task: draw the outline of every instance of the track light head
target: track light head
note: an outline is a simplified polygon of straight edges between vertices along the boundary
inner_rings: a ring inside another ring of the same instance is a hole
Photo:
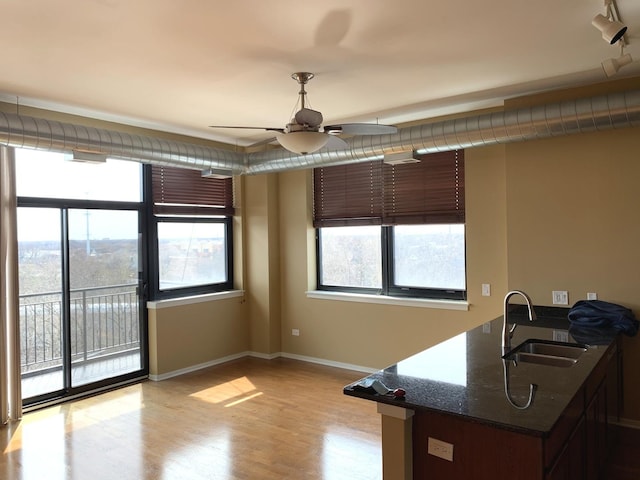
[[[631,63],[633,61],[630,54],[624,54],[617,58],[612,58],[605,60],[602,64],[603,69],[607,77],[610,77],[616,74],[620,68]]]
[[[597,14],[592,20],[592,24],[601,31],[603,39],[612,45],[622,38],[626,32],[627,26],[616,20],[611,19],[601,14]]]

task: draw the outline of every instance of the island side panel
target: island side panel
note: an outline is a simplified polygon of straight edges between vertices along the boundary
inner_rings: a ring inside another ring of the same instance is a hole
[[[512,431],[496,428],[483,424],[429,411],[416,411],[413,421],[413,463],[414,479],[425,480],[438,479],[459,480],[494,480],[498,478],[509,478],[509,480],[539,480],[544,478],[543,455],[543,442],[541,437],[526,435]],[[452,462],[429,453],[429,438],[442,442],[453,445]]]

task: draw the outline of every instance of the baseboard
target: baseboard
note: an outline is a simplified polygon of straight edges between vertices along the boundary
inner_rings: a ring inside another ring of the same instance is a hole
[[[265,354],[260,352],[247,351],[223,357],[207,362],[176,370],[158,375],[154,375],[150,374],[148,378],[153,381],[160,381],[193,372],[213,366],[246,357],[252,357],[271,360],[281,357],[337,368],[366,373],[372,373],[379,370],[351,364],[336,362],[319,358],[281,352],[270,354]]]
[[[213,366],[248,356],[249,352],[243,352],[223,357],[207,362],[187,367],[158,375],[149,374],[149,379],[153,381],[160,381],[196,371]]]
[[[260,352],[256,352],[251,351],[247,352],[246,352],[245,356],[249,356],[251,357],[269,360],[272,360],[280,357],[283,355],[279,352],[270,354],[265,354]]]
[[[342,369],[366,373],[373,373],[378,371],[378,369],[374,369],[357,365],[338,362],[328,360],[319,358],[300,355],[283,352],[281,354],[282,357],[287,358],[298,360],[310,363],[318,364]]]
[[[622,418],[618,419],[620,420],[614,421],[608,421],[612,424],[622,427],[627,428],[640,429],[640,421]]]

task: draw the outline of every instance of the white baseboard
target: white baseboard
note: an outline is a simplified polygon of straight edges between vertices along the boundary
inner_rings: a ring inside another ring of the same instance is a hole
[[[265,354],[260,352],[256,352],[250,351],[249,352],[245,352],[245,356],[249,356],[251,357],[269,360],[272,360],[280,357],[283,355],[279,352],[270,354]]]
[[[323,359],[319,358],[300,355],[283,352],[280,355],[285,358],[288,358],[302,361],[310,363],[320,364],[323,365],[342,369],[356,371],[366,373],[373,373],[378,371],[380,369],[374,369],[366,367]]]
[[[249,352],[242,352],[237,354],[231,355],[200,364],[195,365],[176,370],[158,375],[149,374],[149,379],[153,381],[160,381],[196,371],[216,365],[224,363],[241,358],[246,357]]]
[[[236,354],[227,356],[207,362],[165,373],[158,375],[149,375],[149,379],[153,381],[160,381],[200,370],[206,368],[249,356],[269,360],[281,357],[286,358],[343,369],[367,373],[373,373],[379,370],[345,363],[337,362],[324,359],[281,352],[270,354],[250,351],[246,351]]]

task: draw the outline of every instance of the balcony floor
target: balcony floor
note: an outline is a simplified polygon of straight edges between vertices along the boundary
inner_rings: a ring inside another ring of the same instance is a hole
[[[123,355],[111,356],[96,359],[86,362],[72,364],[72,386],[79,386],[112,377],[136,371],[141,369],[141,353],[137,350]],[[22,398],[27,399],[38,395],[61,390],[63,386],[63,372],[61,368],[53,371],[48,370],[44,373],[32,373],[22,378]]]

